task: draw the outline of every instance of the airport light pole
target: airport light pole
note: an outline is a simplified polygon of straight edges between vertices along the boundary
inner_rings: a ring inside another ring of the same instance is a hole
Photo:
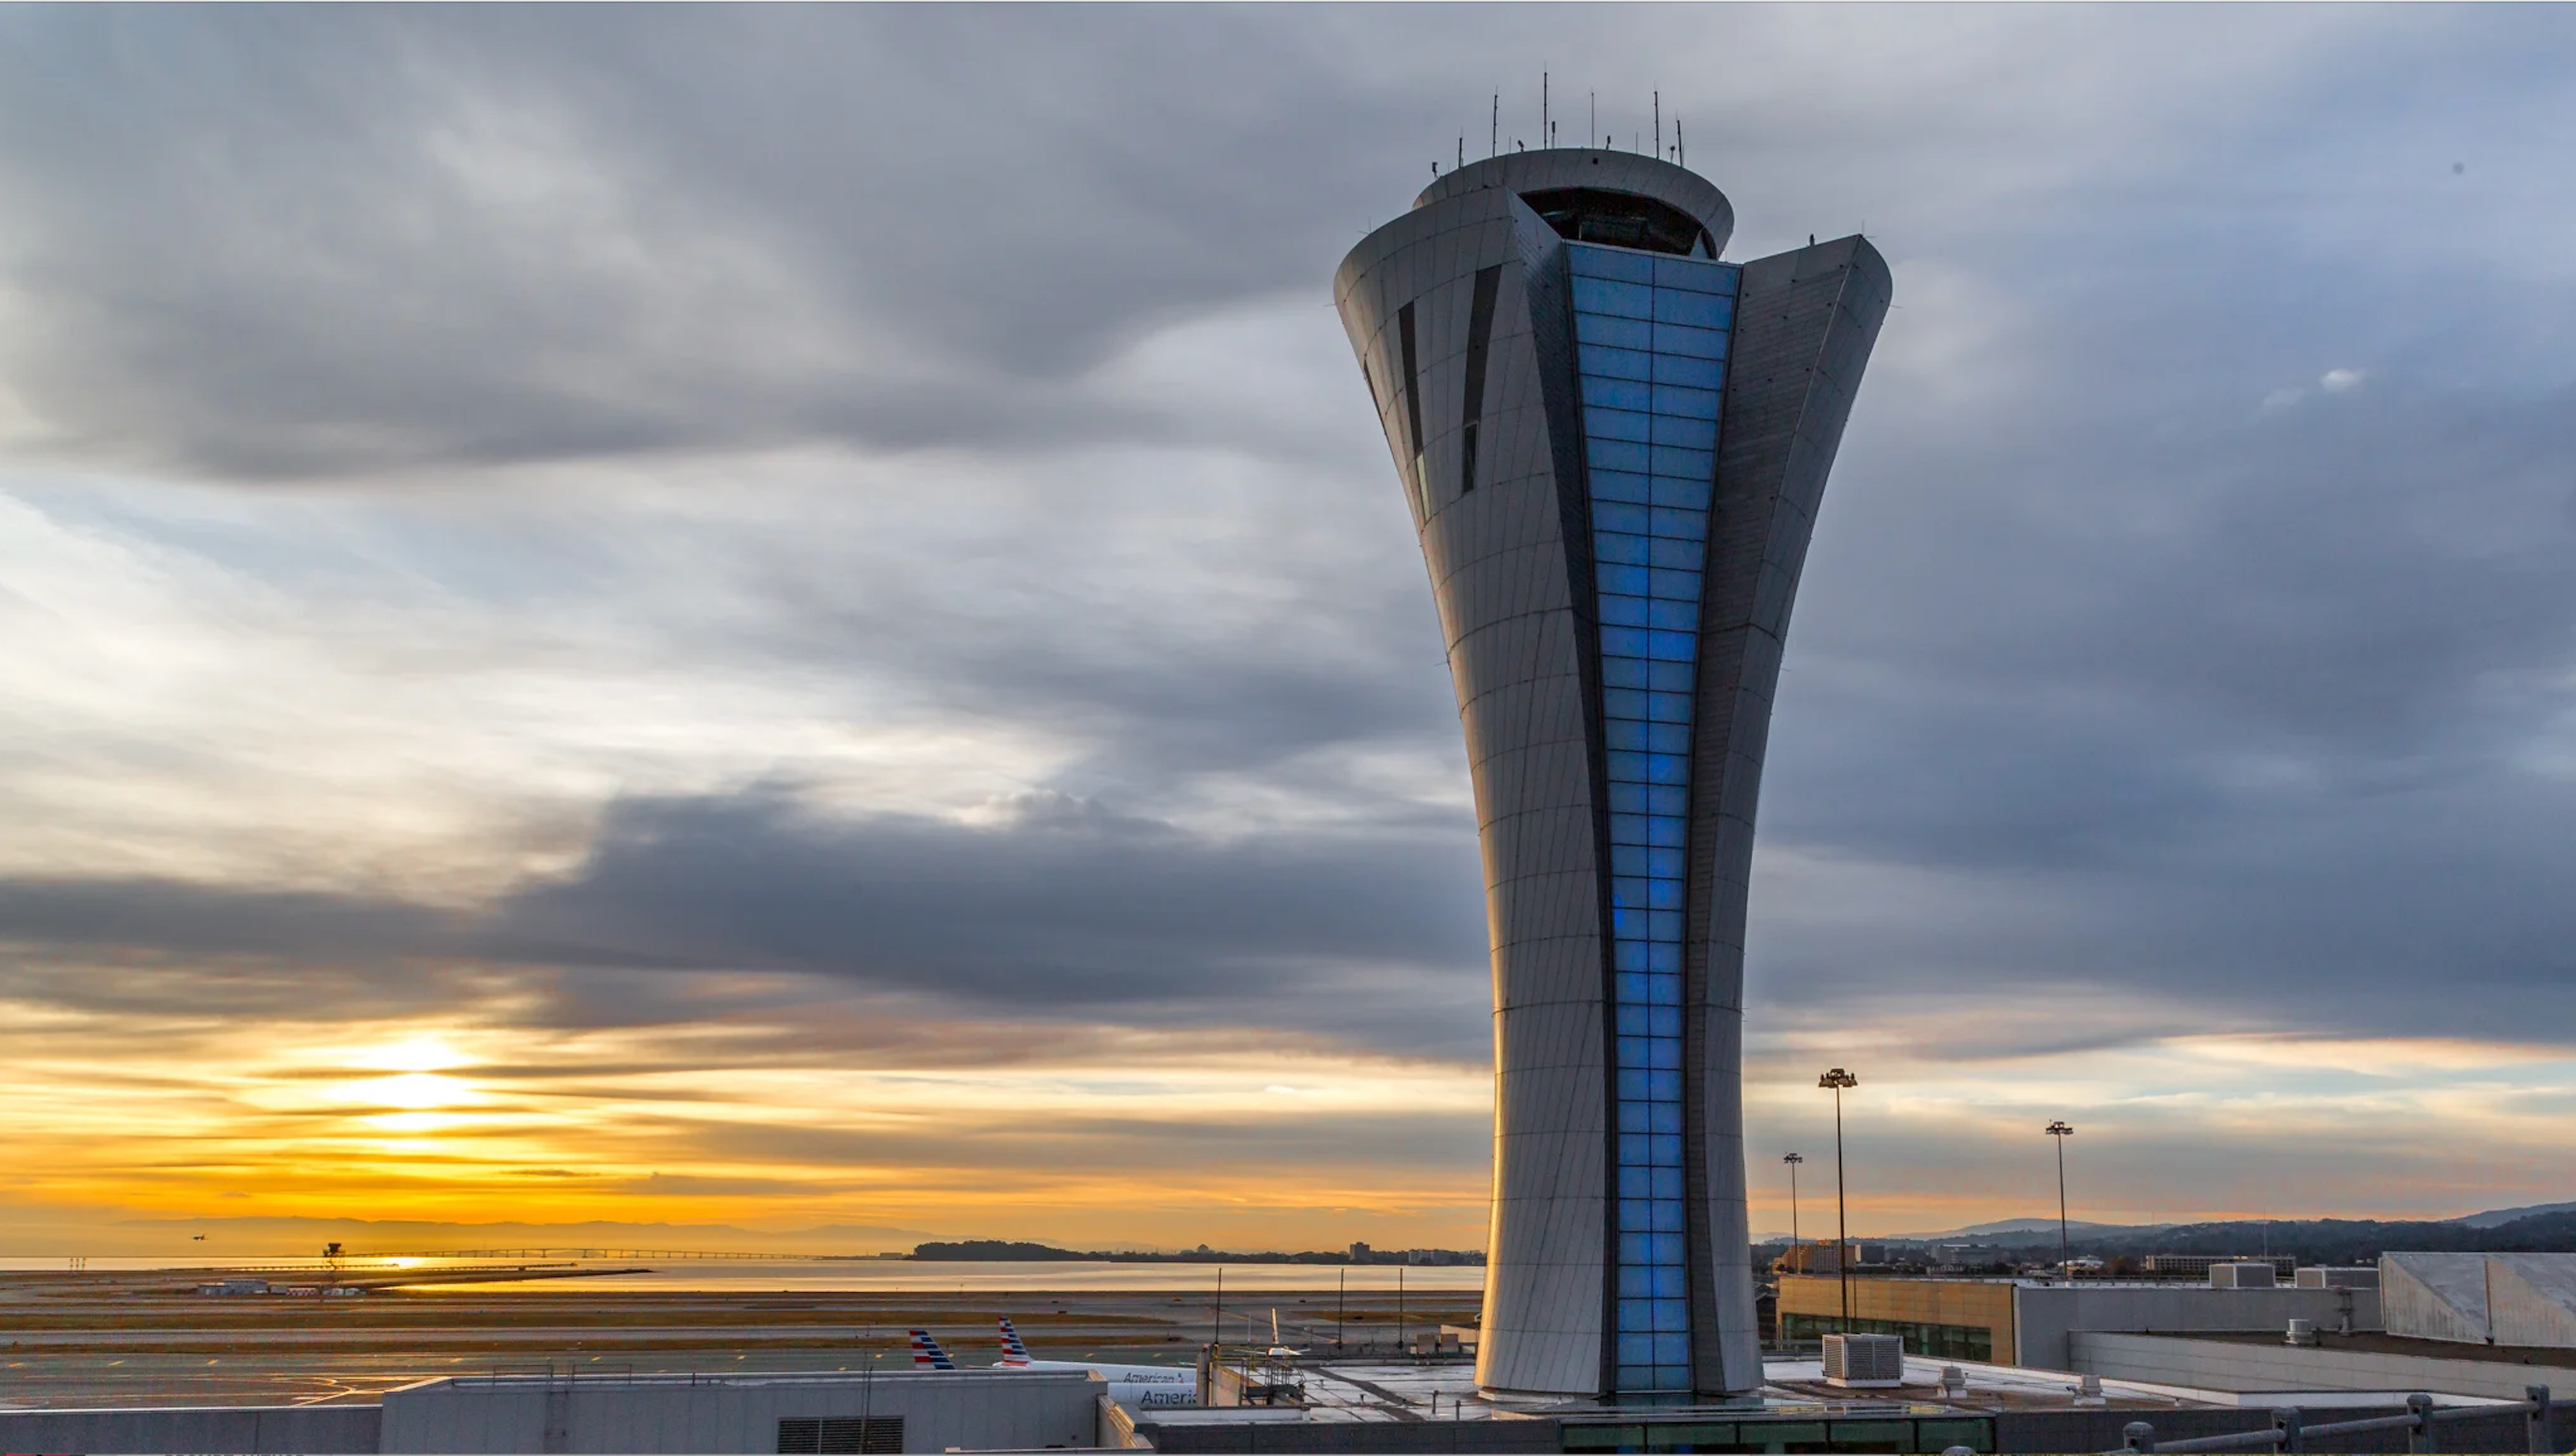
[[[1804,1160],[1802,1154],[1791,1152],[1784,1155],[1782,1161],[1788,1166],[1791,1185],[1792,1217],[1792,1248],[1800,1244],[1798,1213],[1798,1198],[1797,1171]]]
[[[1837,1066],[1820,1076],[1818,1086],[1834,1091],[1835,1121],[1838,1232],[1837,1265],[1841,1297],[1841,1333],[1849,1335],[1851,1323],[1849,1267],[1851,1261],[1847,1222],[1847,1200],[1841,1106],[1842,1092],[1858,1085],[1856,1076]]]
[[[2072,1283],[2071,1256],[2069,1251],[2064,1158],[2065,1139],[2073,1135],[2075,1130],[2063,1120],[2053,1120],[2044,1131],[2051,1136],[2057,1151],[2058,1190],[2060,1197],[2061,1248],[2061,1278]]]

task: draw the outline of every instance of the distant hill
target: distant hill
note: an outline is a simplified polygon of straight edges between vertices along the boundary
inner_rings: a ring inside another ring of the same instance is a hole
[[[2576,1212],[2576,1202],[2556,1203],[2487,1211],[2467,1216],[2455,1221],[2477,1228],[2493,1228],[2525,1218],[2543,1215]]]
[[[2312,1263],[2343,1264],[2369,1262],[2385,1252],[2576,1252],[2576,1210],[2537,1213],[2482,1227],[2467,1220],[2244,1220],[2137,1229],[2087,1231],[2072,1238],[2074,1252],[2101,1256],[2273,1254]],[[2024,1233],[2001,1232],[1967,1236],[1961,1240],[1993,1250],[1998,1257],[2051,1258],[2057,1253],[2053,1224]]]

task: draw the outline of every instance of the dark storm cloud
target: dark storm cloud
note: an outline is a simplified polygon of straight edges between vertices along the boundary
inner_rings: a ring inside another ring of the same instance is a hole
[[[1250,1012],[1283,1035],[1315,1034],[1406,1051],[1471,1054],[1483,1040],[1480,913],[1472,861],[1399,836],[1268,835],[1221,843],[1054,795],[1032,796],[1007,822],[982,829],[896,815],[841,820],[812,814],[785,793],[631,802],[616,807],[579,873],[519,891],[482,913],[443,912],[355,897],[243,893],[144,881],[0,884],[0,935],[29,957],[126,968],[48,977],[50,998],[162,1011],[209,1008],[196,979],[222,980],[225,962],[244,963],[234,997],[279,997],[271,1012],[326,994],[348,1010],[402,1001],[427,963],[546,969],[560,1017],[578,1026],[692,1018],[811,995],[757,984],[739,993],[683,975],[657,989],[627,972],[779,973],[827,979],[862,997],[894,998],[913,1012],[1171,1026],[1235,1024]],[[197,961],[198,976],[157,978],[133,970],[137,961]]]
[[[1282,27],[1249,13],[897,8],[831,11],[18,13],[0,33],[0,186],[13,222],[0,256],[26,322],[4,362],[11,382],[60,443],[228,474],[272,476],[418,462],[473,462],[826,437],[890,444],[1134,433],[1074,376],[1122,338],[1218,300],[1313,286],[1393,181],[1371,137],[1413,101],[1334,87],[1329,26]],[[1320,202],[1375,177],[1364,208]]]

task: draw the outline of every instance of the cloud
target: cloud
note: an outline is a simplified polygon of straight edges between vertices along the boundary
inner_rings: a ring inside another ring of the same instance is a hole
[[[2576,138],[2564,23],[2545,12],[1528,10],[1453,12],[17,12],[0,26],[0,643],[16,666],[0,705],[0,989],[47,1044],[183,1046],[190,1018],[489,1025],[582,1045],[592,1083],[526,1045],[480,1051],[494,1108],[641,1107],[620,1179],[811,1180],[808,1166],[720,1166],[689,1120],[730,1097],[685,1069],[860,1059],[907,1074],[1062,1065],[1085,1038],[1146,1064],[1184,1036],[1252,1064],[1282,1051],[1469,1065],[1486,1044],[1479,875],[1453,705],[1419,563],[1323,288],[1342,250],[1405,203],[1505,78],[1502,144],[1536,136],[1535,75],[1551,70],[1556,119],[1633,135],[1656,89],[1743,218],[1739,256],[1865,226],[1894,260],[1898,302],[1853,419],[1808,567],[1774,727],[1751,924],[1752,1064],[1775,1071],[1836,1037],[1886,1060],[1937,1031],[1968,1068],[2117,1066],[2066,1095],[2164,1109],[2157,1147],[2265,1147],[2236,1108],[2169,1096],[2178,1036],[2211,1026],[2434,1051],[2405,1088],[2334,1087],[2350,1129],[2397,1106],[2476,1146],[2520,1149],[2435,1084],[2499,1044],[2566,1045],[2569,915],[2554,879],[2576,820],[2574,284],[2559,253],[2576,198],[2543,182]],[[2023,1093],[1962,1072],[1976,1094],[1907,1126],[1980,1199]],[[210,1075],[169,1054],[82,1074],[154,1098]],[[2229,1074],[2246,1108],[2326,1076],[2297,1058]],[[930,1155],[877,1127],[830,1127],[815,1159]],[[1305,1079],[1265,1062],[1246,1096],[1314,1118]],[[1085,1158],[1158,1133],[1106,1113],[1081,1125]],[[1382,1134],[1406,1149],[1464,1146],[1446,1113]],[[257,1084],[310,1089],[363,1062],[349,1050]],[[582,1169],[533,1134],[495,1166]],[[699,1027],[723,1055],[655,1039]]]
[[[244,892],[167,882],[21,880],[0,885],[0,932],[31,954],[87,963],[111,956],[127,969],[87,988],[67,977],[54,995],[133,1006],[170,994],[194,1000],[223,963],[246,964],[234,995],[300,997],[322,980],[354,980],[391,1004],[419,993],[422,964],[562,971],[553,988],[570,1020],[594,1026],[640,1012],[646,1018],[708,1014],[694,981],[636,1003],[632,980],[595,981],[594,972],[739,973],[756,999],[764,976],[825,977],[849,992],[993,1017],[1226,1026],[1258,1004],[1277,1028],[1468,1056],[1483,1044],[1480,896],[1466,866],[1390,835],[1259,835],[1224,843],[1057,794],[1031,795],[980,825],[894,814],[847,820],[811,813],[781,789],[727,798],[628,802],[610,808],[591,855],[576,875],[527,885],[481,911],[442,910],[352,896]],[[196,972],[136,971],[137,958]]]

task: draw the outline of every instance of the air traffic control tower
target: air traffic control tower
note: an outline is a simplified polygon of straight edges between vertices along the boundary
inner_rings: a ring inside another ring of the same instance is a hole
[[[1639,153],[1553,148],[1475,162],[1441,178],[1349,254],[1336,277],[1336,303],[1362,365],[1429,567],[1471,762],[1487,891],[1497,1075],[1492,1216],[1477,1379],[1486,1389],[1579,1397],[1700,1399],[1752,1392],[1762,1384],[1749,1259],[1740,1097],[1742,951],[1757,790],[1784,636],[1822,490],[1891,291],[1885,261],[1857,235],[1743,263],[1719,261],[1734,219],[1727,198],[1697,174]]]

